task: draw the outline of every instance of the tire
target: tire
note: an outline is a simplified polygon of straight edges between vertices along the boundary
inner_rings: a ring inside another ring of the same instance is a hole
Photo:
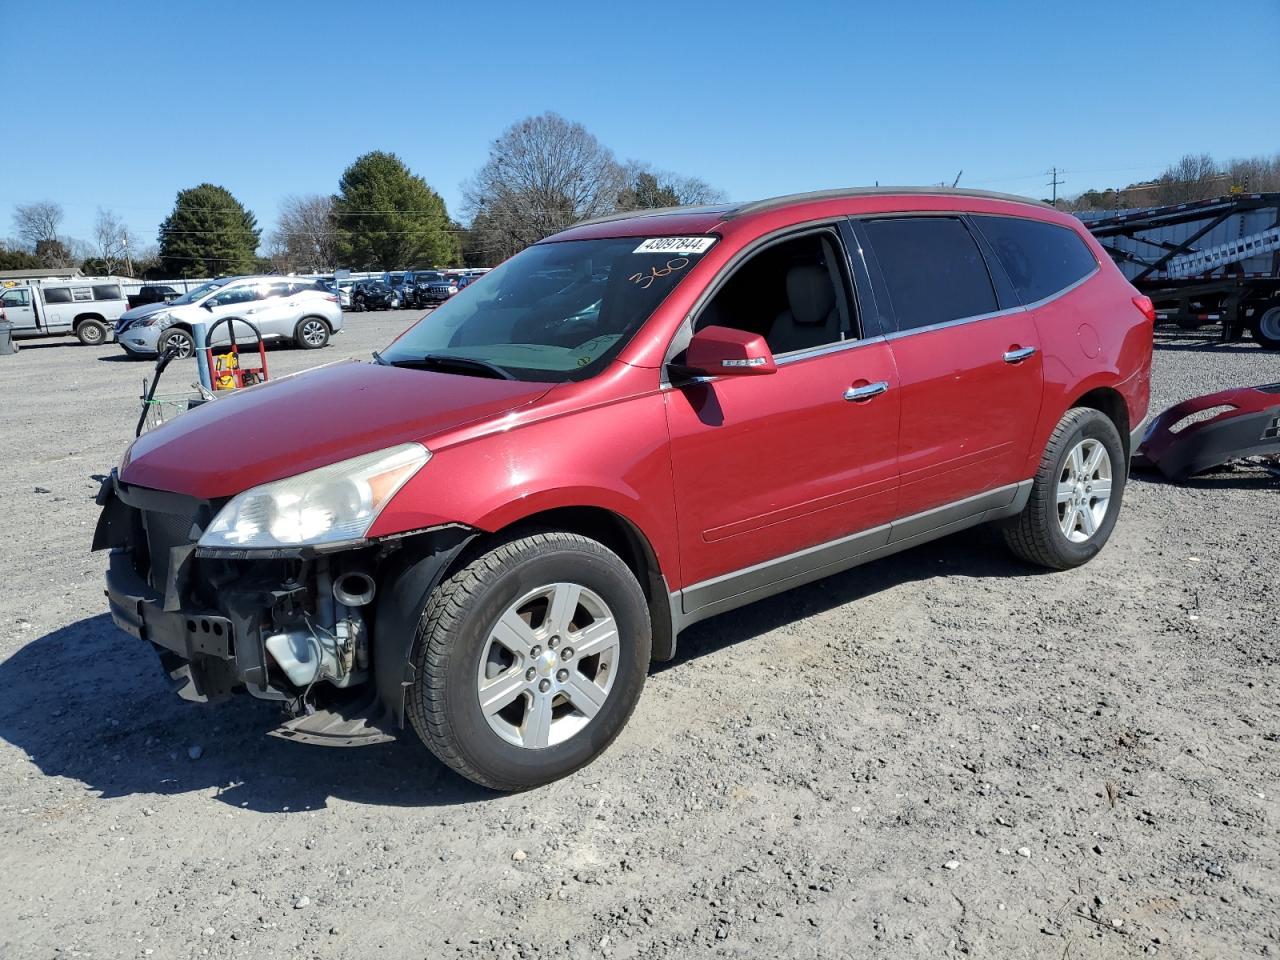
[[[1025,508],[1003,532],[1011,552],[1029,563],[1060,571],[1081,565],[1093,558],[1107,541],[1117,521],[1128,472],[1121,438],[1113,422],[1098,410],[1074,407],[1065,414],[1050,436]],[[1099,496],[1103,473],[1110,475],[1105,503]],[[1095,469],[1087,461],[1100,449],[1104,455]],[[1087,476],[1076,481],[1084,465]]]
[[[87,319],[80,323],[75,332],[81,344],[88,346],[99,346],[107,340],[107,329],[103,323],[94,319]]]
[[[157,345],[158,354],[164,354],[171,345],[177,346],[179,350],[176,358],[183,359],[191,357],[194,352],[194,341],[191,333],[183,328],[174,327],[166,331],[159,339]]]
[[[298,324],[295,330],[295,342],[301,349],[320,349],[328,344],[331,333],[328,323],[320,317],[304,317]]]
[[[1250,329],[1252,336],[1264,348],[1273,350],[1280,349],[1280,304],[1274,301],[1260,309],[1258,316],[1254,316]]]
[[[360,298],[356,298],[352,302],[351,308],[353,312],[364,312],[366,308],[364,300]]]
[[[409,691],[409,714],[414,730],[437,758],[471,781],[494,790],[515,791],[543,785],[574,772],[601,754],[624,727],[643,689],[651,650],[651,627],[645,597],[634,575],[618,556],[594,540],[563,532],[534,532],[516,536],[478,556],[435,589],[427,600],[414,643],[415,681]],[[496,698],[487,712],[480,702],[485,688]],[[582,643],[597,652],[580,655],[573,645]],[[569,611],[565,616],[555,612],[557,602]],[[599,633],[589,637],[594,622]]]

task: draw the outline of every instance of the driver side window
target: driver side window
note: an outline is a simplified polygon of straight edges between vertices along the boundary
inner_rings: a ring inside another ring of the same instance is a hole
[[[224,306],[251,302],[258,298],[256,288],[249,286],[240,286],[223,291],[212,298],[211,303],[215,306]]]
[[[838,238],[832,231],[823,230],[771,244],[742,263],[704,307],[694,322],[694,331],[713,325],[762,334],[775,357],[857,338],[855,316]]]

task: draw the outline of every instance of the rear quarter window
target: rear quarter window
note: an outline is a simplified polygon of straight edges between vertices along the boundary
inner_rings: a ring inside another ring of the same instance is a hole
[[[122,299],[121,289],[118,285],[108,284],[92,286],[94,300],[118,300]]]
[[[1023,303],[1031,303],[1051,297],[1091,274],[1099,265],[1083,240],[1071,229],[1057,225],[1029,219],[980,215],[972,218],[994,249]]]

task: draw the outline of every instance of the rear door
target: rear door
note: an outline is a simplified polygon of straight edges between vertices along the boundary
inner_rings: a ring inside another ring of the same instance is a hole
[[[1006,276],[984,253],[985,244],[962,215],[919,215],[861,219],[854,227],[866,241],[893,319],[889,338],[901,385],[901,407],[899,516],[907,517],[1008,487],[1008,501],[1014,499],[1012,485],[1026,479],[1026,461],[1042,400],[1043,372],[1039,338],[1031,315],[1019,304]],[[1005,505],[998,503],[983,500],[983,508]]]
[[[37,316],[33,305],[31,288],[22,287],[4,290],[0,295],[0,310],[14,326],[13,336],[30,336],[38,329]]]

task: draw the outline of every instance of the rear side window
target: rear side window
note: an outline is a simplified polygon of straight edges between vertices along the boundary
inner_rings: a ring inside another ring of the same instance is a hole
[[[904,331],[995,312],[999,309],[987,266],[976,241],[962,221],[947,217],[919,217],[868,221],[865,226],[890,297],[899,330]]]
[[[995,250],[1023,303],[1030,303],[1050,297],[1092,273],[1097,267],[1096,260],[1082,239],[1072,229],[1040,221],[1008,217],[975,216],[974,221]]]
[[[77,302],[88,301],[93,299],[93,293],[91,288],[72,288],[72,299]]]
[[[92,286],[94,300],[118,300],[122,299],[121,291],[119,285],[107,284]]]
[[[69,288],[46,288],[43,292],[43,298],[46,303],[72,303],[71,293]]]

